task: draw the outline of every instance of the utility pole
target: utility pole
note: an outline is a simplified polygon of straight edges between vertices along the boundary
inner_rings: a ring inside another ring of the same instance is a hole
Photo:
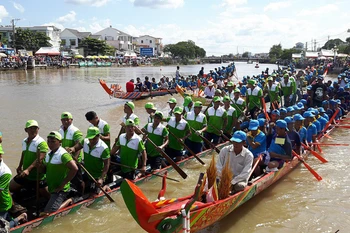
[[[21,19],[15,18],[17,19],[13,19],[11,20],[13,33],[13,38],[12,43],[16,54],[15,41],[16,37],[15,32],[15,23]]]
[[[314,43],[314,51],[318,51],[316,49],[316,43],[317,43],[315,38]]]
[[[305,51],[307,51],[308,46],[308,42],[306,42],[305,45]]]

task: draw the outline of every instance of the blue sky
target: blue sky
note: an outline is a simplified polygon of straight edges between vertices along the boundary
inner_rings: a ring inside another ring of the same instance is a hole
[[[216,55],[249,51],[255,53],[268,52],[271,45],[281,43],[283,48],[290,48],[298,42],[308,42],[309,48],[312,38],[319,42],[318,46],[322,46],[330,35],[330,39],[339,37],[343,39],[350,36],[347,32],[350,27],[350,0],[332,1],[318,0],[285,0],[281,1],[251,0],[48,0],[16,0],[12,1],[2,0],[0,4],[0,25],[9,25],[12,18],[20,18],[16,26],[55,25],[61,29],[68,28],[74,28],[81,31],[89,31],[94,33],[111,25],[115,28],[135,36],[146,34],[163,38],[163,44],[174,43],[185,40],[193,40],[198,46],[202,47],[207,51],[207,55]]]

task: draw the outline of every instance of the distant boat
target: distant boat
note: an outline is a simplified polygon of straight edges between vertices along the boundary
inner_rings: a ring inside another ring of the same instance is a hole
[[[256,62],[255,68],[259,68],[259,64],[257,63]]]
[[[248,60],[247,63],[248,64],[253,64],[253,61],[252,60]]]

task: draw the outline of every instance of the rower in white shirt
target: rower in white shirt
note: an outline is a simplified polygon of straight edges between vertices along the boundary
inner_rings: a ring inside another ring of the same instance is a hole
[[[208,85],[204,90],[204,94],[206,98],[212,99],[215,94],[215,90],[216,90],[214,86],[214,83],[210,81],[209,80]]]

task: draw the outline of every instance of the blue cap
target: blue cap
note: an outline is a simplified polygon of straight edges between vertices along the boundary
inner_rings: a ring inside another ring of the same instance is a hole
[[[307,86],[306,90],[307,89],[308,90],[312,90],[312,86]]]
[[[251,130],[257,130],[259,126],[259,121],[257,120],[250,120],[248,129]]]
[[[293,109],[296,110],[300,110],[300,107],[296,105],[295,105],[291,107],[295,108]]]
[[[291,112],[294,111],[294,108],[290,106],[290,107],[287,108],[287,112]]]
[[[317,78],[321,80],[323,80],[325,78],[321,75],[320,74]]]
[[[277,120],[276,122],[276,126],[280,128],[283,128],[288,130],[287,126],[287,122],[284,120]]]
[[[342,87],[340,87],[339,90],[340,92],[344,92],[344,88]]]
[[[299,121],[304,120],[306,119],[300,114],[295,114],[293,118],[294,121],[298,121],[297,120]]]
[[[279,109],[280,113],[284,112],[282,113],[287,113],[287,109],[283,108],[280,108],[280,111]]]
[[[325,105],[329,104],[328,100],[323,100],[322,103],[322,105]]]
[[[276,109],[272,111],[271,114],[274,114],[280,116],[280,111]]]
[[[264,118],[258,118],[259,125],[260,127],[265,125],[266,119]]]
[[[313,110],[313,111],[315,115],[318,115],[319,113],[320,112],[316,109]]]
[[[230,140],[231,141],[238,142],[238,143],[246,140],[246,133],[240,130],[235,132]]]
[[[325,113],[326,112],[323,107],[320,107],[319,110],[320,113]]]
[[[313,112],[308,111],[304,112],[303,117],[305,118],[312,117],[316,116],[312,113]]]
[[[302,105],[306,105],[307,104],[307,100],[303,99],[301,99],[300,102],[304,104]]]
[[[302,102],[298,102],[297,105],[297,106],[299,109],[303,109],[304,107],[303,103]]]
[[[287,124],[291,123],[295,123],[294,122],[293,118],[289,116],[289,117],[284,118],[284,119]]]
[[[341,100],[339,99],[334,100],[339,104],[341,104]]]
[[[336,101],[332,99],[329,101],[330,105],[333,105],[337,104],[337,101]]]
[[[260,113],[257,117],[258,118],[265,118],[265,114],[264,113]]]

